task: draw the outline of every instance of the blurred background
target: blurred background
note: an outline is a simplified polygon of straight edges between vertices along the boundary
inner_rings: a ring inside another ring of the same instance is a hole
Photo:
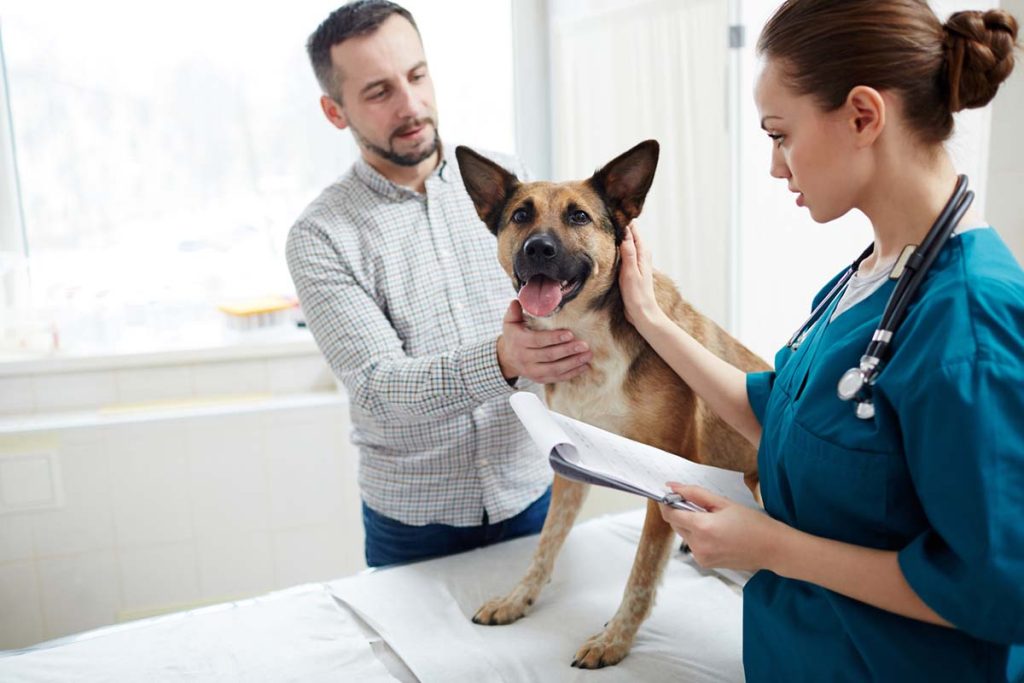
[[[282,250],[288,229],[305,206],[358,156],[351,136],[324,121],[304,39],[339,3],[299,0],[279,7],[229,1],[164,5],[108,0],[86,3],[0,0],[0,648],[17,647],[92,627],[350,573],[363,568],[354,449],[348,444],[347,404],[299,318]],[[815,290],[870,242],[870,226],[858,213],[825,226],[815,224],[768,171],[770,142],[760,129],[752,98],[757,34],[777,2],[766,0],[407,0],[422,34],[437,91],[441,135],[449,143],[520,155],[538,179],[580,179],[643,138],[661,142],[661,162],[640,223],[661,268],[692,303],[769,360],[805,316]],[[950,149],[960,170],[969,174],[983,212],[1021,259],[1024,255],[1024,139],[1016,129],[1024,110],[1024,68],[1018,68],[990,108],[961,113]],[[588,516],[641,503],[603,491],[588,501]],[[965,1],[931,3],[938,14],[999,4]],[[1024,0],[1001,3],[1024,18]]]

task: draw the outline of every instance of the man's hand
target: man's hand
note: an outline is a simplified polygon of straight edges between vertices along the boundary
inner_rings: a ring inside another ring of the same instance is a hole
[[[522,309],[518,300],[512,300],[503,320],[502,332],[497,341],[497,352],[499,365],[506,380],[522,377],[541,384],[549,384],[568,380],[585,372],[592,355],[585,342],[574,340],[573,335],[568,329],[535,331],[526,327]]]

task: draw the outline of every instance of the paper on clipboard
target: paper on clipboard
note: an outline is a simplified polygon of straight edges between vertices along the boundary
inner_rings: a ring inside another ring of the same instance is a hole
[[[701,510],[698,506],[680,499],[664,485],[669,481],[696,485],[754,509],[761,509],[744,483],[742,473],[695,463],[670,453],[598,428],[548,410],[536,395],[526,392],[518,392],[509,399],[513,409],[540,450],[547,455],[553,469],[567,478],[627,491],[684,509]]]

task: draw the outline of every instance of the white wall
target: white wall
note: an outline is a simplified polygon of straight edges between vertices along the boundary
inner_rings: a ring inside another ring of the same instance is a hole
[[[1024,135],[1021,130],[1021,122],[1024,118],[1024,52],[1018,52],[1015,70],[1000,90],[992,105],[991,124],[991,147],[988,170],[988,192],[985,207],[987,219],[1000,233],[1014,252],[1019,262],[1024,263],[1024,198],[1021,193],[1024,188]],[[1003,0],[1001,6],[1009,10],[1024,26],[1024,0]]]
[[[277,357],[88,370],[16,372],[4,365],[0,378],[0,649],[22,646],[93,627],[157,613],[256,594],[309,581],[336,578],[364,568],[360,514],[355,479],[356,461],[348,444],[348,411],[315,347],[310,343],[301,353]]]

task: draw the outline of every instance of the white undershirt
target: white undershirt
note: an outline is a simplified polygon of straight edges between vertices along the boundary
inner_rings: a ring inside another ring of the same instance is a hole
[[[879,264],[869,273],[861,275],[859,268],[851,277],[831,317],[830,322],[834,320],[842,313],[868,298],[886,282],[898,259],[883,264]],[[953,234],[957,235],[967,231],[990,227],[986,225],[975,225],[956,229]]]

